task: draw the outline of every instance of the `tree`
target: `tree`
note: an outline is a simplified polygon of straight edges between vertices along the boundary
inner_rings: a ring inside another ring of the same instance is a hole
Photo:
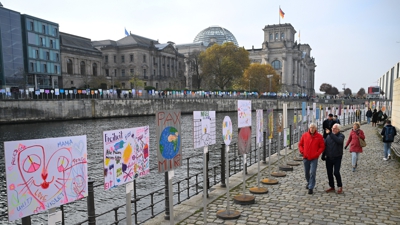
[[[209,89],[218,88],[223,90],[227,87],[230,87],[235,79],[241,78],[245,69],[250,65],[249,54],[246,50],[235,45],[231,42],[227,42],[221,45],[215,44],[210,47],[205,51],[200,54],[200,64],[202,72],[202,78],[208,86]]]
[[[280,88],[279,80],[279,76],[270,64],[252,63],[244,72],[243,76],[239,79],[233,80],[233,88],[237,90],[247,90],[256,91],[260,93],[269,92],[277,92]],[[273,78],[268,78],[267,75],[273,75]],[[271,79],[271,91],[270,88],[270,79]]]
[[[323,83],[323,85],[322,83],[319,90],[323,92],[325,92],[325,94],[330,94],[330,90],[332,89],[332,85],[327,83]]]
[[[144,81],[140,79],[139,80],[139,76],[138,74],[134,74],[132,73],[130,74],[131,78],[129,81],[131,85],[132,88],[135,89],[138,87],[144,87]]]
[[[352,95],[352,93],[351,89],[347,88],[344,90],[344,95],[348,96]]]
[[[333,87],[329,90],[329,94],[334,95],[338,95],[339,94],[339,90],[335,87]]]
[[[360,89],[357,93],[357,97],[364,97],[364,96],[366,93],[364,88],[360,88]]]
[[[200,60],[200,56],[201,52],[199,50],[195,50],[191,52],[190,51],[187,59],[189,67],[189,74],[191,74],[192,80],[192,84],[198,89],[202,88],[201,87],[202,79],[202,75],[200,71],[200,63],[199,65]]]

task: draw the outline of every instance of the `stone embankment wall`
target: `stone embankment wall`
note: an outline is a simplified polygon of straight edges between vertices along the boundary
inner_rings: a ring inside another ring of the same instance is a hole
[[[125,117],[132,116],[153,115],[160,110],[173,110],[180,109],[183,114],[195,111],[206,111],[229,112],[237,111],[237,99],[218,98],[210,99],[200,99],[182,98],[180,99],[107,99],[103,100],[93,99],[47,101],[21,100],[12,101],[14,100],[1,101],[0,108],[0,124],[62,120],[89,119],[113,117]],[[283,100],[251,99],[252,103],[252,109],[268,109],[272,108],[276,110],[282,109]],[[301,108],[301,101],[288,101],[288,109]],[[312,106],[312,102],[308,102],[308,105]]]

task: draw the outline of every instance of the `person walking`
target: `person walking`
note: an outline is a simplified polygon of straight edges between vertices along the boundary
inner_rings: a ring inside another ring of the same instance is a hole
[[[355,172],[356,169],[358,164],[359,154],[363,152],[362,148],[359,141],[359,138],[365,140],[365,136],[363,131],[360,128],[360,124],[359,122],[355,122],[354,124],[353,122],[353,128],[350,133],[349,137],[346,143],[345,150],[350,144],[350,152],[352,155],[352,167],[353,167],[352,171]]]
[[[340,124],[340,120],[337,115],[334,115],[334,119],[332,119],[336,122],[334,123]],[[332,127],[333,127],[333,126],[332,125]]]
[[[327,135],[326,130],[328,129],[331,133],[332,129],[331,131],[333,124],[334,124],[337,122],[333,120],[333,114],[329,114],[327,119],[323,121],[323,138],[325,139]]]
[[[334,177],[335,176],[337,184],[338,189],[337,193],[342,195],[343,191],[342,186],[342,181],[340,171],[341,164],[343,153],[343,149],[345,136],[340,132],[341,127],[340,124],[334,124],[332,128],[332,132],[327,131],[328,134],[325,140],[325,149],[323,153],[321,159],[325,161],[327,174],[330,188],[324,191],[328,192],[335,192]]]
[[[395,127],[391,125],[391,121],[390,120],[386,120],[386,124],[384,128],[382,129],[381,134],[383,138],[384,148],[384,156],[383,160],[387,160],[391,158],[390,157],[391,144],[394,140],[394,136],[398,135],[397,134],[396,129]]]
[[[317,132],[317,126],[314,122],[309,125],[309,130],[303,134],[299,142],[298,146],[300,154],[303,156],[303,162],[304,166],[305,176],[307,183],[308,194],[313,194],[313,190],[315,186],[316,182],[316,171],[317,169],[319,156],[321,155],[325,148],[325,143],[322,135]]]
[[[361,122],[361,110],[359,109],[357,109],[355,113],[356,117],[356,122]]]
[[[375,127],[376,127],[376,125],[378,121],[378,114],[376,109],[375,108],[372,114],[372,126]]]
[[[371,108],[368,108],[368,111],[366,113],[367,120],[367,124],[370,124],[372,115],[372,111]]]

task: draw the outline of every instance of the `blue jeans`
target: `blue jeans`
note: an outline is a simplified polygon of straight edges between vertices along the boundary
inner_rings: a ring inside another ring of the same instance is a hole
[[[371,118],[372,117],[367,117],[367,124],[370,124]]]
[[[384,156],[387,160],[389,153],[390,155],[391,146],[391,142],[384,142]]]
[[[308,188],[310,189],[314,189],[316,182],[316,173],[318,162],[318,158],[311,160],[303,159],[304,169],[305,173],[305,177],[308,184]]]
[[[352,156],[352,165],[354,168],[357,163],[359,158],[359,154],[361,153],[358,152],[351,152]]]

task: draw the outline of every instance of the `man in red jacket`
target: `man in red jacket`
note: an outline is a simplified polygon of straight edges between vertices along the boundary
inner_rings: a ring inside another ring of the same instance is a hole
[[[298,145],[299,150],[303,157],[303,161],[305,173],[305,176],[307,183],[308,194],[313,194],[313,188],[315,187],[316,169],[317,171],[318,160],[320,155],[324,151],[325,147],[323,136],[317,132],[317,126],[314,122],[309,125],[309,130],[303,134]]]

